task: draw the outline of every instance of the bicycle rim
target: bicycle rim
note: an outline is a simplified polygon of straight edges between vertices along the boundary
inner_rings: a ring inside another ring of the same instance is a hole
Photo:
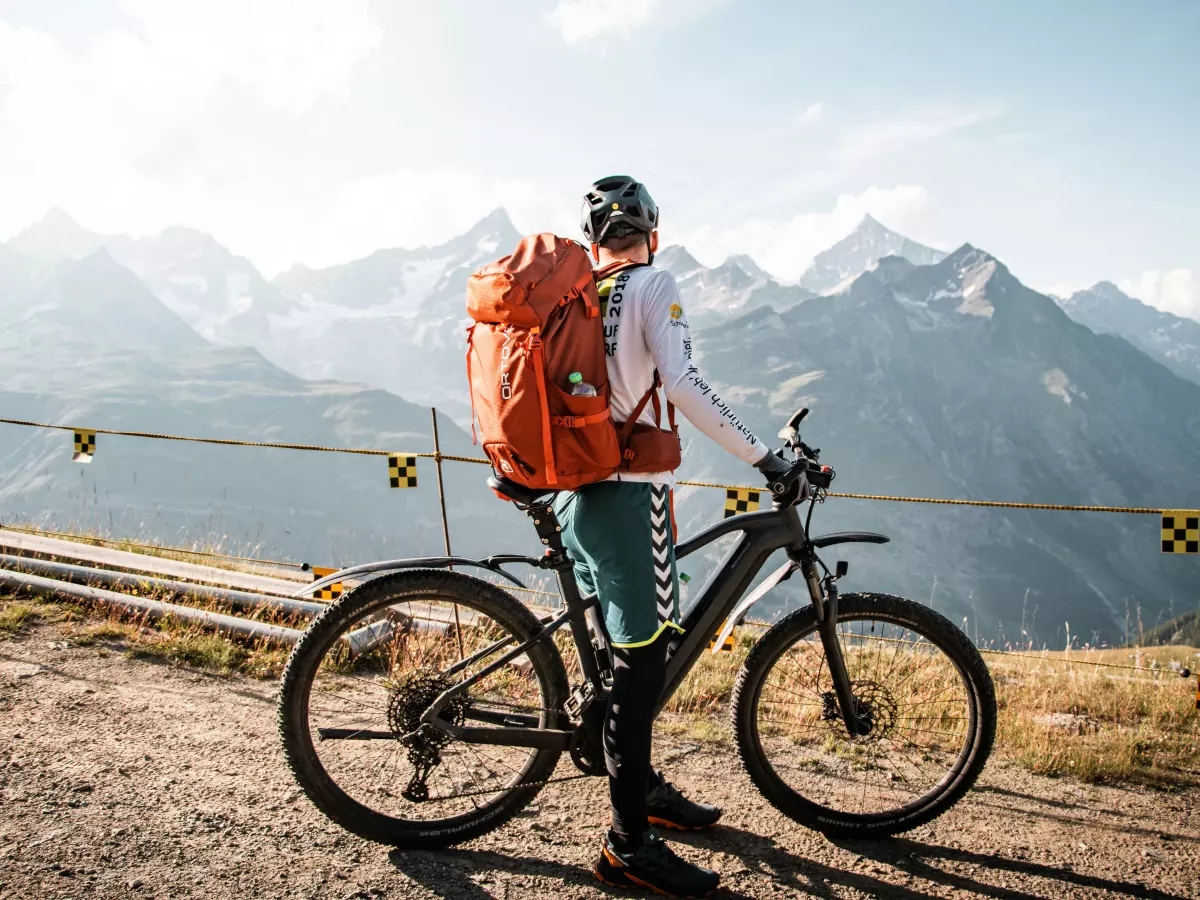
[[[783,646],[766,667],[755,697],[753,711],[756,739],[763,760],[782,787],[828,813],[830,820],[891,820],[919,812],[943,796],[968,762],[976,734],[977,706],[967,671],[939,641],[936,625],[924,626],[898,615],[878,610],[840,614],[836,633],[861,713],[871,725],[869,734],[852,737],[846,732],[816,622]]]
[[[450,597],[432,590],[362,605],[340,618],[314,650],[320,656],[304,699],[308,741],[314,761],[347,799],[377,814],[412,825],[445,826],[477,820],[532,778],[529,774],[545,751],[498,745],[467,744],[433,731],[415,738],[420,716],[439,693],[477,672],[528,637],[468,595]],[[545,667],[524,654],[472,686],[462,698],[450,701],[441,715],[449,722],[475,727],[547,727],[555,714],[546,701],[550,689]],[[468,661],[488,648],[497,648],[474,663]],[[458,672],[446,674],[455,665],[463,665]]]

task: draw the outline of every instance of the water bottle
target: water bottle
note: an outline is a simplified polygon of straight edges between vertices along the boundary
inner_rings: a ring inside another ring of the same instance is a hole
[[[592,385],[584,381],[581,372],[571,372],[568,379],[571,385],[571,394],[574,396],[593,397],[597,396],[597,391]]]

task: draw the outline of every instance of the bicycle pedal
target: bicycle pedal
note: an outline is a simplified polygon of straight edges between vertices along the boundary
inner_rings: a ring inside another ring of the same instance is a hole
[[[583,709],[595,698],[595,693],[590,683],[585,683],[573,689],[570,695],[564,703],[564,709],[572,719],[580,719]]]

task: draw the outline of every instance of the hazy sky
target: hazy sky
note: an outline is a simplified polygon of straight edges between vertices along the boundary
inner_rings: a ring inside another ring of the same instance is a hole
[[[384,246],[430,244],[460,233],[495,206],[505,205],[522,231],[550,229],[577,236],[579,196],[594,177],[624,171],[645,180],[662,207],[664,240],[684,243],[706,263],[745,251],[770,270],[790,278],[868,212],[898,230],[948,249],[967,240],[999,256],[1033,287],[1063,290],[1110,278],[1166,309],[1200,316],[1200,2],[921,2],[805,2],[801,0],[202,0],[0,0],[0,240],[9,237],[57,204],[93,230],[145,234],[177,222],[204,229],[272,275],[295,261],[328,265]]]

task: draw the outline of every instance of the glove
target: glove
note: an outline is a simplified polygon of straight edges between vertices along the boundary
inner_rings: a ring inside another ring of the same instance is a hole
[[[754,465],[763,475],[769,484],[791,471],[791,464],[773,451],[769,451]]]
[[[768,450],[768,453],[754,465],[762,473],[769,485],[791,472],[792,464],[775,453]],[[800,502],[808,498],[810,494],[810,486],[805,475],[801,474],[791,485],[785,495],[775,497],[776,501],[785,506]]]

